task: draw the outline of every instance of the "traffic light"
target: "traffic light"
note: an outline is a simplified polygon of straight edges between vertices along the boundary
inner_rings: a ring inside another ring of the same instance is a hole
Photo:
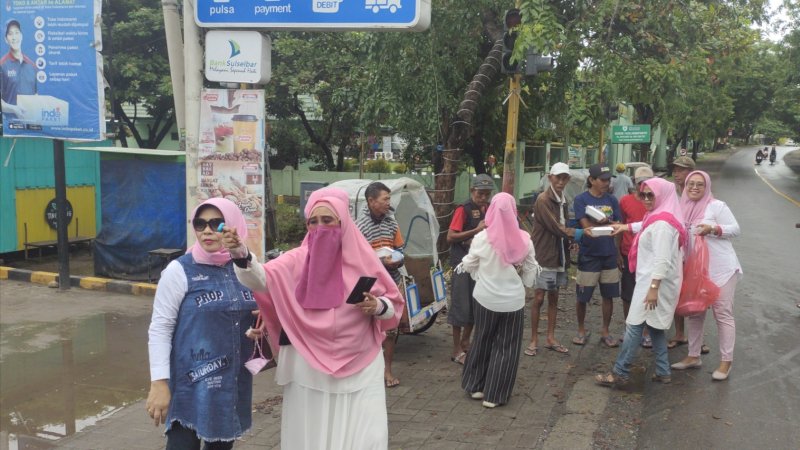
[[[521,23],[521,15],[519,9],[510,9],[505,12],[504,23],[503,44],[501,62],[501,72],[505,74],[515,74],[520,72],[519,61],[511,61],[517,34],[514,28]]]
[[[527,76],[534,76],[540,73],[553,71],[554,66],[552,56],[546,56],[532,52],[526,53],[525,74]]]

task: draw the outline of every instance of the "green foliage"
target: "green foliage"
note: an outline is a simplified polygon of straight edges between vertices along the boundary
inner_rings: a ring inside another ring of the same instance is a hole
[[[105,4],[103,14],[103,39],[104,73],[113,88],[113,95],[118,104],[127,103],[138,105],[139,111],[152,117],[157,125],[146,135],[139,136],[133,125],[137,118],[129,117],[128,125],[132,130],[139,146],[147,148],[156,148],[164,134],[174,124],[174,111],[162,7],[160,0],[116,0]],[[113,104],[107,108],[113,113]]]
[[[370,160],[365,162],[365,172],[374,173],[392,173],[391,165],[388,160],[382,159],[376,159],[374,160]]]
[[[306,234],[306,229],[305,224],[300,213],[298,205],[294,204],[285,203],[276,205],[276,216],[278,231],[280,237],[279,248],[284,249],[281,245],[286,245],[301,242]]]
[[[401,174],[407,173],[408,170],[406,164],[402,163],[397,163],[395,164],[394,164],[392,169],[394,173]]]

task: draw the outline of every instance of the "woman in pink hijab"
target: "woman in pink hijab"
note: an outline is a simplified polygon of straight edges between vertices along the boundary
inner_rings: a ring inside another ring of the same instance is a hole
[[[595,382],[604,386],[622,385],[628,383],[630,366],[637,354],[643,331],[646,325],[652,339],[656,366],[652,381],[670,384],[671,376],[665,332],[671,326],[682,282],[682,248],[686,242],[686,232],[683,225],[683,217],[677,195],[673,184],[660,178],[652,178],[642,183],[639,195],[647,211],[642,223],[640,231],[636,234],[629,253],[629,267],[636,275],[636,284],[626,322],[626,333],[612,372],[595,375]],[[615,234],[629,229],[627,224],[614,224]]]
[[[713,282],[720,287],[720,294],[712,307],[717,326],[721,360],[719,366],[712,374],[712,380],[723,381],[727,379],[731,370],[735,339],[735,323],[733,315],[733,306],[736,286],[742,275],[742,269],[730,239],[740,234],[740,227],[728,206],[723,202],[714,198],[711,192],[711,181],[709,175],[702,171],[694,171],[688,175],[681,199],[681,205],[685,217],[687,232],[691,235],[704,235],[709,255],[709,274]],[[672,365],[673,369],[681,370],[701,367],[702,362],[700,358],[703,341],[703,329],[706,313],[687,317],[689,340],[688,356],[681,361]]]
[[[282,448],[383,449],[388,447],[388,424],[383,380],[384,364],[381,347],[386,331],[397,327],[404,304],[398,288],[348,214],[348,198],[346,192],[333,188],[325,188],[312,193],[305,209],[308,231],[302,245],[263,265],[247,263],[247,267],[235,269],[239,280],[253,290],[277,360],[276,382],[284,386],[281,435]],[[344,302],[361,276],[377,277],[377,281],[358,305]],[[226,246],[238,256],[247,255],[247,251],[233,236],[226,236]]]
[[[506,193],[498,193],[492,200],[485,219],[486,229],[474,236],[469,252],[455,270],[468,272],[476,282],[473,294],[475,301],[475,332],[474,343],[467,355],[462,375],[462,388],[474,399],[483,401],[483,406],[489,408],[508,403],[514,386],[519,360],[524,322],[525,286],[531,287],[540,268],[535,258],[535,252],[529,233],[520,229],[514,197]],[[517,270],[521,267],[521,276]]]

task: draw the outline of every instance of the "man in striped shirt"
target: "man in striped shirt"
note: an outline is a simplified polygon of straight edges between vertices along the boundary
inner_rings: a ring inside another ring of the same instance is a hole
[[[401,249],[404,243],[399,226],[392,213],[390,189],[384,184],[380,182],[372,182],[365,190],[367,205],[363,214],[356,222],[359,229],[373,249],[377,250],[385,247],[392,250]],[[391,367],[395,346],[398,336],[398,329],[388,331],[383,344],[385,367],[385,385],[390,388],[399,385],[400,381],[392,373]],[[398,269],[403,265],[403,260],[395,261],[390,254],[380,258],[384,266],[397,284],[401,285],[402,277]]]

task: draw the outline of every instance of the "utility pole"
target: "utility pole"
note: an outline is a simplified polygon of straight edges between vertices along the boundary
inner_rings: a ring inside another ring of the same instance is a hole
[[[161,0],[164,19],[165,31],[173,92],[174,105],[176,121],[182,146],[184,145],[185,125],[185,96],[184,73],[184,55],[183,40],[181,30],[181,20],[178,8],[178,0]]]
[[[517,142],[519,113],[520,91],[521,74],[514,74],[510,79],[509,85],[508,110],[506,138],[504,156],[504,165],[503,174],[502,191],[514,195]]]
[[[186,123],[185,134],[186,193],[187,213],[191,212],[197,204],[198,175],[197,164],[199,149],[200,97],[203,86],[203,49],[200,43],[200,31],[194,19],[194,2],[183,1],[184,49],[185,104]],[[187,226],[187,245],[191,244],[194,239],[194,232]]]

